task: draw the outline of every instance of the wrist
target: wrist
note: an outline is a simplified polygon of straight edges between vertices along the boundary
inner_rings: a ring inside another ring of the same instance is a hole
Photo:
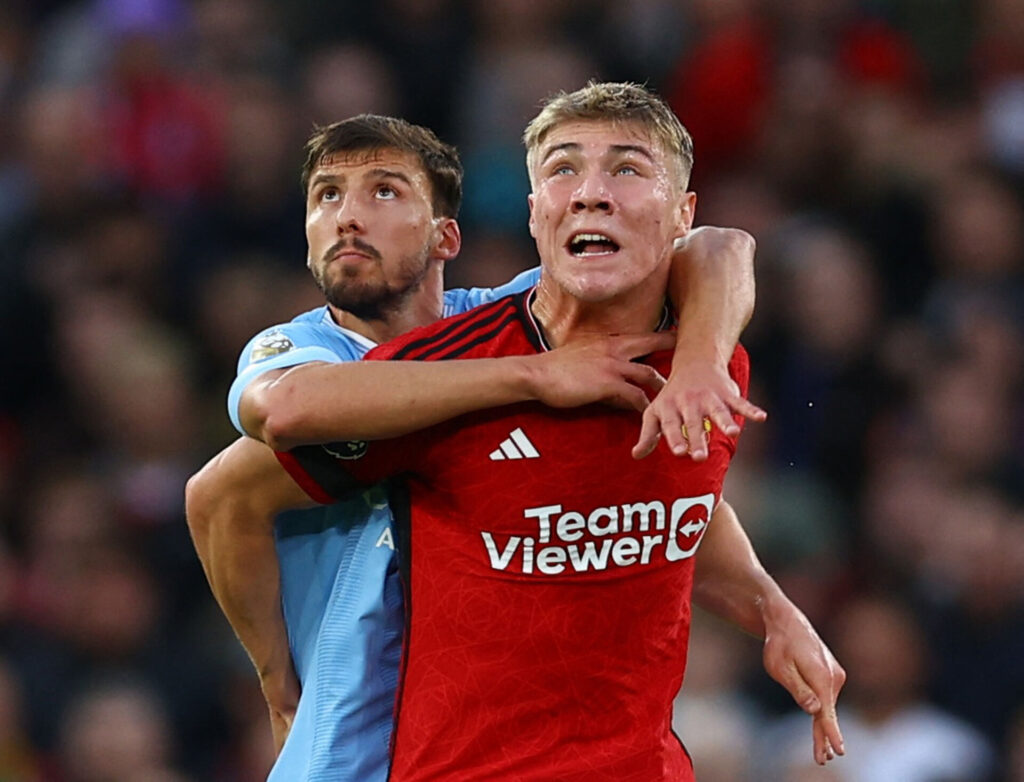
[[[733,349],[706,337],[700,338],[686,336],[680,332],[672,359],[671,368],[673,372],[684,366],[691,366],[696,363],[715,366],[726,370],[732,354]]]
[[[547,354],[540,354],[515,357],[507,360],[514,362],[514,370],[511,374],[512,391],[514,397],[513,402],[524,401],[537,401],[541,399],[544,386],[543,373],[544,358]]]
[[[796,606],[782,591],[775,582],[772,580],[758,599],[761,618],[764,628],[764,636],[766,637],[776,628],[784,626],[790,623],[796,618],[802,619],[802,614]]]
[[[254,660],[258,675],[262,682],[281,682],[292,674],[293,666],[290,651],[286,648],[282,650],[276,650],[272,653],[266,655],[259,661]]]

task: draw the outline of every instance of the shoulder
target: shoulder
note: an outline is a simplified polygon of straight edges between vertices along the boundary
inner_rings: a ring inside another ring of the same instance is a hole
[[[276,362],[294,363],[284,358],[290,354],[312,350],[329,353],[336,360],[357,360],[368,350],[374,347],[374,343],[354,333],[341,328],[335,324],[325,306],[301,314],[291,321],[266,328],[255,335],[244,348],[239,361],[240,367],[263,363],[276,358]],[[304,356],[295,363],[311,360],[333,360],[323,356],[312,359]]]
[[[515,294],[480,306],[468,311],[413,330],[371,351],[366,358],[381,360],[439,360],[493,356],[508,353],[523,353],[535,349],[526,326],[524,294]]]

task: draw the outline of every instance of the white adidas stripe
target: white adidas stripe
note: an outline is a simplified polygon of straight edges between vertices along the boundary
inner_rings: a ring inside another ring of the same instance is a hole
[[[526,458],[539,458],[540,455],[521,428],[517,428],[510,433],[510,437],[520,449]]]
[[[516,427],[497,449],[489,454],[489,459],[494,461],[538,458],[541,456],[520,427]]]

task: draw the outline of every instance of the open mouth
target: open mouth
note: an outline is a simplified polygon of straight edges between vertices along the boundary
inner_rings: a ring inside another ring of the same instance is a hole
[[[567,245],[570,253],[577,257],[588,257],[613,254],[619,250],[619,245],[606,235],[599,233],[580,233],[573,236]]]

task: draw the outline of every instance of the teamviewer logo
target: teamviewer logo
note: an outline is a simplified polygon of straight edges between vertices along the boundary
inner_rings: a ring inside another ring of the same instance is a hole
[[[707,494],[696,498],[681,498],[674,501],[671,510],[670,532],[666,550],[666,559],[672,562],[694,556],[709,524],[714,503],[714,494]]]

